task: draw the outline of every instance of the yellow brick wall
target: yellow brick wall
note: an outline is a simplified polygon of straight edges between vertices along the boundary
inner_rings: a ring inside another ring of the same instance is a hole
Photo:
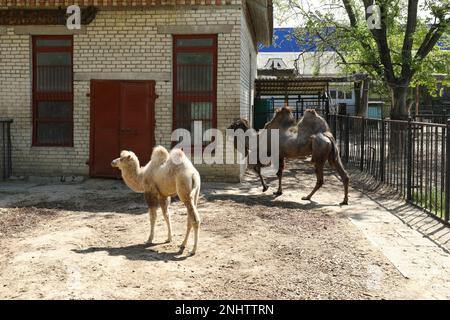
[[[157,27],[169,25],[217,25],[230,24],[235,25],[231,33],[222,33],[218,35],[218,74],[217,103],[218,129],[224,129],[241,114],[246,105],[241,105],[240,67],[241,61],[241,8],[237,7],[218,10],[212,8],[140,10],[136,11],[100,11],[95,19],[87,28],[86,34],[74,35],[74,73],[95,72],[167,72],[172,73],[172,36],[168,34],[157,34]],[[88,175],[89,168],[86,163],[89,157],[89,99],[86,95],[89,91],[89,80],[74,81],[74,148],[46,147],[31,147],[32,128],[31,85],[31,37],[26,35],[15,35],[12,27],[6,27],[6,34],[0,36],[0,116],[9,116],[15,120],[12,127],[13,149],[13,175]],[[156,143],[170,148],[170,136],[172,129],[172,81],[157,81],[156,90],[159,97],[156,101],[155,112],[156,121],[155,134]],[[239,179],[239,165],[217,165],[211,166],[199,165],[200,170],[207,179],[235,181]]]

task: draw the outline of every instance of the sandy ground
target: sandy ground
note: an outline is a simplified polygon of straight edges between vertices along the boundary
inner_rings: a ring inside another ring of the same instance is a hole
[[[408,281],[347,217],[353,206],[357,206],[358,196],[352,191],[348,208],[336,205],[343,199],[340,183],[330,172],[326,176],[326,186],[320,192],[318,203],[299,200],[315,184],[311,169],[305,164],[302,169],[289,171],[285,179],[285,194],[277,199],[272,195],[277,181],[270,179],[271,190],[262,195],[256,177],[249,175],[246,182],[238,184],[204,183],[199,209],[202,219],[199,249],[195,257],[178,251],[185,231],[186,211],[180,202],[174,201],[171,206],[174,235],[174,243],[144,246],[149,230],[148,217],[142,195],[132,193],[119,180],[91,180],[76,184],[46,184],[42,185],[20,182],[2,184],[0,192],[0,298],[13,299],[283,299],[383,299],[419,297]],[[166,229],[162,217],[158,215],[155,240],[161,242],[166,238]]]

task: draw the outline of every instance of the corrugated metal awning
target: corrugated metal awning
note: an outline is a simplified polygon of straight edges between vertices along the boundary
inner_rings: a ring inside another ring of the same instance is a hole
[[[362,75],[354,75],[349,77],[312,77],[290,78],[284,78],[280,79],[275,77],[265,76],[260,77],[255,81],[256,95],[269,95],[273,96],[280,95],[314,95],[327,93],[329,83],[361,81],[359,79]]]
[[[316,95],[326,93],[328,85],[330,81],[327,79],[322,79],[316,78],[318,79],[257,79],[255,83],[256,87],[256,94],[259,95],[303,95],[312,94]]]

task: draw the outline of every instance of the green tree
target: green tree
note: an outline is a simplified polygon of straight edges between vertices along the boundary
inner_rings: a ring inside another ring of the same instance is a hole
[[[429,88],[432,92],[436,92],[436,74],[450,74],[450,51],[440,49],[450,47],[449,35],[450,27],[450,0],[325,0],[321,1],[303,0],[276,0],[275,4],[281,19],[293,21],[298,25],[295,31],[295,37],[315,45],[318,52],[323,52],[331,49],[336,52],[336,56],[346,73],[361,72],[368,74],[371,79],[384,82],[392,98],[391,119],[405,119],[409,113],[407,103],[409,88],[419,85]],[[448,75],[443,85],[450,85]]]

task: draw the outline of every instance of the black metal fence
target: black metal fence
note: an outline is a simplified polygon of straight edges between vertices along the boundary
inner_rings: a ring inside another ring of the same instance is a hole
[[[2,179],[6,179],[10,177],[12,173],[11,147],[11,123],[14,122],[10,119],[0,119],[0,176]]]
[[[449,223],[450,207],[450,122],[443,124],[412,121],[383,120],[341,115],[330,115],[328,119],[331,129],[337,140],[340,148],[342,160],[349,166],[354,167],[373,176],[375,179],[392,187],[409,202],[423,209],[444,222]]]
[[[450,119],[450,116],[449,116],[445,114],[420,114],[418,115],[412,115],[412,119],[415,121],[420,122],[431,123],[435,123],[446,124],[447,120]]]
[[[254,110],[254,128],[257,130],[262,129],[266,123],[270,121],[274,116],[276,108],[283,107],[288,101],[288,105],[292,110],[293,115],[298,122],[303,115],[305,110],[310,109],[315,109],[320,114],[326,116],[331,112],[329,111],[335,112],[330,105],[329,100],[325,97],[318,96],[316,97],[290,97],[286,101],[286,97],[280,97],[260,98],[255,101],[255,105],[258,105],[262,100],[264,103],[264,108]]]

